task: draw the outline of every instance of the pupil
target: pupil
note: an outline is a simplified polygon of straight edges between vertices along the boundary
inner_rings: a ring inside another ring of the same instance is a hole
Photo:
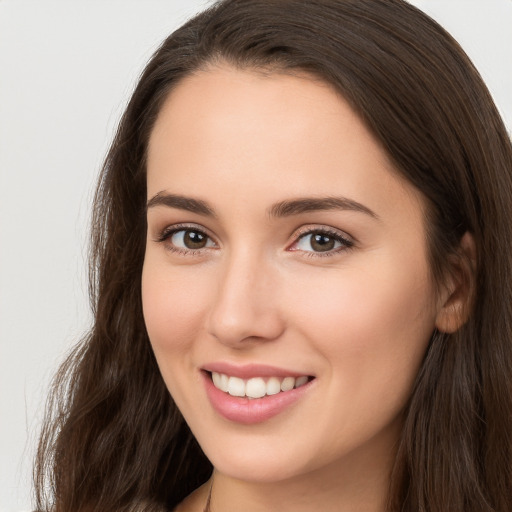
[[[191,231],[185,231],[184,242],[187,248],[192,249],[196,249],[205,247],[207,239],[207,237],[199,232]]]
[[[333,238],[323,234],[316,234],[312,236],[311,245],[314,250],[318,252],[323,252],[328,251],[333,249],[335,244],[335,240]]]

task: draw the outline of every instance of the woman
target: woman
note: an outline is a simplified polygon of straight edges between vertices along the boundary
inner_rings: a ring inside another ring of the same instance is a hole
[[[233,510],[489,511],[505,512],[512,508],[512,247],[512,147],[486,88],[459,46],[429,18],[402,0],[227,0],[202,13],[171,35],[149,62],[130,101],[106,161],[96,198],[93,226],[93,291],[96,321],[92,332],[61,369],[56,384],[56,414],[47,422],[38,457],[39,508],[44,508],[45,468],[52,479],[55,511],[167,510],[224,512]]]

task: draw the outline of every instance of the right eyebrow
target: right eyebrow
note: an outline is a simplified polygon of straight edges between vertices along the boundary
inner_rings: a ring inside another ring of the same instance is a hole
[[[205,201],[179,195],[166,193],[167,192],[163,192],[159,192],[148,201],[146,206],[146,210],[158,206],[166,206],[171,208],[175,208],[192,212],[197,214],[211,217],[215,217],[215,214],[213,210]]]

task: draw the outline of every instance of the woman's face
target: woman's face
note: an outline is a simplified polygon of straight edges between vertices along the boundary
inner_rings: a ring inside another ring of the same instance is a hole
[[[330,87],[306,76],[270,75],[225,67],[199,72],[181,82],[171,93],[161,111],[150,140],[148,158],[148,235],[142,282],[144,316],[151,343],[165,383],[205,453],[219,471],[247,480],[274,481],[351,463],[351,469],[389,462],[401,423],[400,417],[431,336],[439,307],[428,266],[422,197],[413,187],[399,178],[382,148],[343,99]]]

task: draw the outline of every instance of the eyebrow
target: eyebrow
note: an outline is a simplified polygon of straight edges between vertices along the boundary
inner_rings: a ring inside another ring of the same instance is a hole
[[[171,208],[175,208],[192,212],[204,216],[215,217],[214,210],[205,201],[184,196],[163,192],[159,192],[148,201],[146,206],[146,210],[158,206],[166,206]]]
[[[360,212],[370,216],[376,219],[380,219],[377,214],[367,207],[360,203],[350,199],[342,197],[331,197],[318,198],[314,197],[308,198],[302,198],[291,200],[287,200],[274,204],[269,211],[270,216],[275,217],[286,217],[314,211],[345,210]]]
[[[277,218],[287,217],[315,211],[344,210],[353,211],[365,214],[375,219],[379,219],[378,215],[363,204],[347,198],[330,196],[328,197],[308,197],[281,201],[271,206],[268,211],[269,216]],[[185,196],[167,193],[162,191],[153,196],[147,203],[146,209],[158,206],[164,206],[189,211],[201,215],[211,217],[215,217],[215,210],[205,201]]]

